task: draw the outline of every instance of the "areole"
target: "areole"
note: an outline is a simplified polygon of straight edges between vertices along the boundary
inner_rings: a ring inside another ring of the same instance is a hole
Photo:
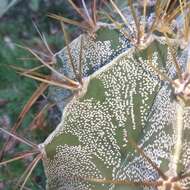
[[[176,178],[174,177],[170,177],[172,178],[168,178],[167,180],[160,180],[160,181],[162,185],[158,187],[158,190],[185,190],[180,183],[181,182],[176,181]]]

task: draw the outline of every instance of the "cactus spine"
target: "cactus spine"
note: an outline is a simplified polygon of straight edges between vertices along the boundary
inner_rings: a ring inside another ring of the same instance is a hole
[[[108,9],[112,8],[113,14],[104,13],[112,23],[102,22],[97,22],[95,15],[91,16],[83,0],[81,0],[84,12],[77,8],[73,1],[69,0],[72,5],[84,19],[84,24],[54,15],[50,16],[64,22],[80,25],[84,29],[88,29],[87,33],[81,35],[66,47],[54,55],[57,65],[53,75],[54,79],[58,80],[61,72],[64,77],[66,89],[50,88],[50,94],[63,112],[61,123],[56,128],[43,143],[39,145],[40,155],[36,157],[37,161],[42,157],[47,178],[47,189],[74,190],[120,190],[145,189],[183,190],[190,188],[189,162],[190,158],[189,139],[190,122],[189,93],[189,66],[188,48],[189,38],[189,2],[181,1],[175,10],[175,3],[168,1],[157,1],[154,6],[156,11],[151,13],[152,7],[152,2],[144,0],[140,5],[130,0],[126,1],[109,1]],[[184,31],[178,26],[182,23],[177,20],[184,16]],[[119,8],[119,2],[126,6],[124,10]],[[68,101],[64,101],[65,97],[70,97]],[[64,25],[62,25],[65,35]]]

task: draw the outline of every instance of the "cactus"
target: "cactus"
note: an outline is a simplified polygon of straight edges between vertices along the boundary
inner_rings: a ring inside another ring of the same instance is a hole
[[[119,8],[118,4],[125,1],[115,2],[111,0],[108,8],[113,7],[114,15],[105,14],[113,23],[96,23],[94,18],[89,17],[89,13],[83,0],[81,1],[85,12],[80,12],[70,0],[71,3],[80,14],[85,17],[86,24],[89,28],[88,32],[81,35],[53,56],[57,64],[54,69],[42,62],[53,71],[52,78],[56,81],[61,78],[60,72],[64,80],[61,84],[68,89],[50,87],[49,96],[53,98],[63,112],[60,124],[56,128],[42,144],[35,145],[14,135],[15,138],[32,147],[37,155],[19,182],[23,180],[22,188],[38,161],[42,159],[47,179],[47,189],[82,190],[108,190],[155,189],[182,190],[190,188],[190,182],[189,163],[190,159],[189,132],[190,122],[189,117],[190,111],[189,106],[190,97],[189,83],[190,79],[189,68],[190,53],[189,46],[189,4],[185,1],[181,2],[174,11],[174,4],[169,1],[158,1],[155,6],[155,15],[147,7],[151,1],[143,1],[142,6],[136,9],[136,4],[129,0],[124,11]],[[178,18],[184,17],[184,29],[179,28]],[[65,18],[54,15],[50,16],[65,22],[69,22]],[[65,101],[66,96],[71,98]],[[14,136],[2,129],[5,133]],[[130,11],[132,15],[126,15]],[[76,21],[71,22],[80,25]],[[143,11],[143,16],[137,16],[142,13]],[[38,76],[34,78],[41,80]],[[24,74],[30,77],[35,76]]]
[[[84,34],[80,36],[76,39],[69,45],[71,53],[72,58],[78,73],[79,73],[79,60],[80,60],[82,65],[81,72],[84,78],[88,76],[103,66],[108,63],[115,57],[126,50],[130,46],[129,42],[122,33],[115,29],[111,29],[111,25],[107,25],[101,28],[96,31],[96,37],[91,36],[90,34]],[[61,73],[70,78],[74,79],[75,75],[72,69],[71,64],[69,64],[69,57],[68,52],[66,47],[59,52],[55,56],[58,62],[57,66],[57,70]],[[66,103],[67,102],[63,101],[66,97],[74,95],[71,91],[64,89],[52,87],[49,92],[50,94],[49,96],[53,98],[54,101],[59,102],[58,106],[62,111]],[[81,61],[80,58],[80,53],[81,39],[82,41],[82,54]]]
[[[77,97],[76,95],[64,110],[62,121],[46,141],[43,145],[46,153],[45,162],[44,162],[48,179],[48,189],[105,189],[128,189],[119,184],[115,185],[111,184],[106,186],[94,183],[93,179],[134,180],[141,181],[158,179],[159,174],[142,156],[137,154],[134,149],[128,141],[128,137],[139,143],[143,149],[149,156],[160,168],[164,172],[170,171],[170,175],[175,174],[168,169],[171,159],[171,153],[175,146],[175,126],[177,122],[174,118],[178,117],[178,110],[181,105],[176,101],[171,88],[167,81],[162,83],[149,63],[149,49],[153,50],[152,55],[152,63],[162,70],[170,76],[175,77],[172,66],[172,56],[167,44],[155,38],[145,49],[138,51],[134,47],[121,54],[114,60],[91,75],[84,82],[84,87]],[[182,164],[178,172],[180,173],[188,166]],[[188,118],[183,124],[188,126]],[[184,114],[188,114],[189,110],[187,107]],[[184,152],[183,158],[189,156]],[[184,146],[188,146],[185,140]],[[163,113],[164,115],[157,113]]]

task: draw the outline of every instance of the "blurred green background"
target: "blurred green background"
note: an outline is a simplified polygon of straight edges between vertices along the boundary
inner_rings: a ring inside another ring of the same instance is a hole
[[[31,55],[26,51],[16,46],[15,44],[25,45],[43,53],[48,56],[47,52],[34,26],[33,21],[38,26],[39,30],[45,34],[47,41],[53,52],[56,52],[64,47],[64,42],[63,35],[61,31],[59,23],[47,17],[47,13],[53,13],[72,18],[77,17],[77,14],[72,9],[70,5],[64,0],[12,0],[0,0],[0,127],[10,131],[11,128],[15,123],[22,109],[38,86],[39,83],[31,79],[21,76],[13,69],[8,66],[13,65],[29,69],[40,65],[39,61],[33,59]],[[43,141],[56,126],[59,121],[60,114],[55,106],[43,113],[40,121],[35,126],[31,124],[36,115],[49,102],[46,91],[43,96],[40,96],[32,108],[27,114],[17,132],[20,135],[28,139],[37,144]],[[11,190],[14,186],[32,159],[28,159],[24,161],[16,161],[0,167],[0,190]],[[40,163],[33,173],[26,186],[26,189],[45,189],[45,178],[42,164]],[[28,147],[16,141],[12,140],[11,145],[3,158],[5,160],[14,156],[16,152],[21,152],[28,149]],[[0,149],[2,149],[4,143],[8,137],[7,135],[0,133]],[[67,27],[67,31],[71,34],[71,38],[75,36],[77,32],[75,27]],[[48,73],[47,69],[43,69],[42,72]]]

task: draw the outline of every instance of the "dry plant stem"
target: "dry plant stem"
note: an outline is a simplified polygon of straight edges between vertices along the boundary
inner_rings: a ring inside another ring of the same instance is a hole
[[[27,167],[22,175],[19,179],[16,185],[15,186],[14,190],[17,190],[20,186],[20,185],[24,179],[27,174],[30,170],[34,164],[35,158]]]
[[[36,129],[32,127],[30,127],[31,126],[35,125],[35,122],[39,120],[41,120],[39,119],[43,116],[44,112],[48,110],[56,105],[56,103],[50,103],[52,104],[48,103],[37,113],[37,114],[34,118],[31,123],[29,127],[31,129],[31,130]],[[38,128],[39,127],[40,128],[44,126],[37,126],[36,128]]]
[[[100,13],[110,20],[116,27],[118,30],[122,29],[123,25],[124,24],[119,23],[113,19],[111,15],[110,15],[106,12],[101,11]]]
[[[24,187],[23,190],[33,190],[27,187]]]
[[[185,22],[186,20],[185,25],[185,40],[189,42],[190,38],[190,23],[188,18],[190,18],[190,11],[186,14],[186,18]],[[188,9],[190,10],[190,8]]]
[[[38,163],[42,158],[42,154],[41,153],[36,156],[36,157],[29,165],[26,169],[25,171],[18,181],[16,185],[15,190],[17,190],[17,189],[20,185],[22,181],[23,181],[23,182],[20,188],[19,189],[19,190],[23,190],[24,187],[26,183],[32,172],[35,168]]]
[[[81,10],[77,7],[73,1],[74,0],[68,0],[68,1],[71,5],[78,13],[85,21],[86,19],[86,17]]]
[[[79,57],[79,81],[82,86],[83,81],[82,83],[83,71],[82,73],[83,69],[83,63],[82,59],[83,47],[83,36],[81,36],[80,48]]]
[[[147,33],[148,38],[151,34],[156,28],[160,21],[163,22],[162,20],[163,20],[166,13],[166,11],[167,9],[164,10],[162,7],[162,5],[161,1],[157,1],[156,3],[155,10],[156,16],[149,29]],[[165,8],[170,5],[169,4],[169,2],[168,4]],[[165,22],[168,23],[170,22]]]
[[[48,68],[54,73],[58,76],[57,77],[63,80],[71,83],[72,84],[76,85],[78,84],[74,81],[65,76],[57,71],[44,61],[35,53],[34,52],[33,50],[27,47],[21,46],[19,44],[19,48],[20,47],[27,50],[33,55],[44,65]]]
[[[140,32],[140,23],[138,19],[135,11],[133,5],[132,0],[128,0],[129,7],[130,7],[133,18],[134,19],[137,31],[137,44],[141,43],[140,42],[140,37],[141,39]]]
[[[24,118],[30,109],[36,101],[42,94],[43,96],[43,94],[48,87],[50,85],[43,83],[42,82],[32,95],[28,101],[23,108],[20,114],[19,115],[17,120],[11,131],[11,132],[15,132],[18,127],[20,126],[23,121]]]
[[[161,1],[157,0],[156,2],[155,11],[156,16],[150,27],[150,29],[148,31],[147,36],[149,37],[155,29],[157,24],[158,24],[159,21],[161,17],[162,11],[161,5]]]
[[[92,7],[92,17],[94,24],[95,26],[97,22],[97,11],[96,0],[93,0]]]
[[[180,176],[176,177],[176,181],[186,179],[184,178],[190,177],[190,172],[188,172]]]
[[[42,157],[41,153],[40,155],[38,155],[34,161],[34,163],[26,177],[20,189],[20,190],[24,190],[23,189],[28,179],[35,168],[38,163],[42,158]]]
[[[171,12],[171,13],[167,15],[167,17],[166,21],[170,23],[173,19],[177,17],[177,16],[180,12],[180,8],[178,6],[176,9],[172,10],[174,12]]]
[[[10,67],[14,69],[19,73],[24,73],[28,74],[28,73],[39,77],[44,78],[48,76],[46,75],[45,75],[35,71],[35,70],[30,72],[26,72],[31,70],[30,69],[26,69],[21,67],[16,67],[18,66],[11,65]]]
[[[171,79],[165,74],[161,72],[159,72],[161,71],[152,64],[152,65],[149,64],[152,68],[162,79],[162,80],[166,80],[167,81],[171,84],[176,87],[178,86],[176,82]]]
[[[31,130],[35,129],[39,127],[39,128],[44,126],[42,125],[43,126],[38,126],[37,124],[37,127],[32,127],[35,126],[35,123],[39,121],[41,117],[43,117],[44,112],[50,108],[50,105],[48,104],[46,104],[37,114],[32,121],[29,126],[29,127]]]
[[[48,84],[41,83],[40,85],[32,95],[29,100],[25,105],[18,117],[18,118],[11,130],[11,133],[14,133],[18,128],[21,124],[22,123],[25,116],[36,101],[43,93],[47,88],[48,86]],[[11,137],[9,137],[2,148],[0,152],[0,159],[1,161],[5,153],[6,148],[8,145],[11,139]]]
[[[31,73],[45,67],[44,65],[40,65],[40,66],[35,67],[31,69],[26,70],[24,73],[26,74]]]
[[[167,12],[169,6],[171,2],[171,0],[168,0],[168,2],[166,2],[166,5],[164,9],[164,15],[168,13]]]
[[[86,6],[86,4],[84,0],[81,0],[85,13],[86,17],[87,15],[89,25],[93,28],[95,28],[94,22],[93,22],[92,18],[91,18],[88,10]]]
[[[144,36],[145,32],[146,21],[146,17],[147,5],[147,1],[149,0],[144,0],[143,5],[143,20],[144,18],[143,23],[142,32],[142,36]]]
[[[173,52],[174,51],[169,41],[169,39],[166,33],[164,33],[165,37],[166,37],[167,45],[168,45],[172,56],[173,62],[171,63],[175,62],[174,63],[176,70],[176,72],[179,80],[180,79],[181,81],[182,77],[182,72],[178,63],[176,57]]]
[[[125,25],[129,24],[128,23],[125,17],[121,11],[113,1],[114,0],[110,0],[111,3],[114,8],[120,16],[122,19]]]
[[[160,19],[162,19],[167,15],[167,11],[170,4],[170,1],[172,0],[167,0],[169,1],[160,1],[159,8],[159,13]]]
[[[84,29],[84,30],[88,30],[89,28],[90,27],[83,25],[85,24],[81,24],[81,22],[76,21],[72,19],[65,18],[65,17],[54,14],[49,13],[48,15],[49,17],[65,23],[74,25]]]
[[[139,154],[148,161],[148,162],[158,173],[162,179],[167,180],[168,178],[158,167],[144,152],[141,148],[139,148],[135,142],[131,139],[128,139],[128,141],[134,149],[136,149]]]
[[[109,9],[109,12],[113,13],[111,14],[115,13],[112,8],[114,6],[112,5],[110,6],[109,2],[108,4],[106,0],[102,0],[103,4]],[[111,6],[112,6],[112,7],[111,8]],[[116,10],[116,12],[117,12],[117,11]],[[105,13],[106,15],[106,12]],[[124,16],[124,18],[125,18],[125,17]],[[122,18],[122,20],[123,20],[123,19]]]
[[[178,87],[177,83],[171,79],[165,74],[163,73],[157,68],[152,64],[152,51],[149,47],[148,52],[148,59],[147,64],[153,69],[156,74],[158,74],[158,76],[163,78],[163,79],[167,81],[172,85],[176,87]],[[142,62],[141,64],[143,64]]]
[[[21,75],[26,76],[27,74],[27,77],[36,79],[36,80],[44,82],[43,84],[44,84],[48,85],[45,83],[51,84],[51,82],[51,81],[57,84],[52,84],[53,85],[60,86],[62,89],[64,84],[66,89],[68,85],[68,88],[72,87],[78,89],[80,87],[79,83],[76,82],[76,84],[70,83],[66,81],[62,81],[61,79],[52,79],[52,77],[48,75],[44,75],[38,72],[32,71],[34,70],[29,70],[15,66],[11,66],[11,68],[13,68],[18,71],[16,72]],[[29,72],[30,71],[32,72]]]
[[[37,26],[35,22],[33,20],[33,24],[40,37],[44,44],[46,48],[51,55],[51,56],[55,56],[54,55],[49,46],[46,39],[44,34],[40,32],[40,31]]]
[[[105,12],[105,14],[103,11],[102,15],[103,14],[115,25],[116,29],[120,31],[122,29],[123,25],[124,24],[121,24],[116,21],[112,18],[112,16]],[[127,40],[131,41],[134,46],[137,47],[133,38],[125,31],[124,30],[124,35],[129,39]]]
[[[28,61],[33,60],[31,61],[36,61],[36,59],[35,58],[27,57],[20,57],[15,59],[17,60],[21,61],[19,60],[24,61]]]
[[[77,74],[76,69],[74,65],[73,60],[71,53],[70,47],[69,46],[69,42],[66,30],[65,29],[63,22],[61,22],[62,32],[63,30],[64,38],[66,43],[66,47],[68,52],[69,60],[69,62],[75,75],[76,80],[77,78]]]
[[[169,16],[170,14],[175,8],[175,6],[178,0],[173,0],[171,5],[168,11]]]
[[[174,153],[173,158],[171,162],[172,162],[172,167],[171,165],[172,169],[171,167],[172,172],[177,172],[177,167],[180,160],[180,156],[182,148],[182,144],[183,132],[183,124],[184,126],[183,121],[184,109],[183,105],[179,104],[177,108],[177,114],[176,119],[177,117],[176,124],[176,138],[177,136],[176,143],[174,149]]]
[[[157,16],[152,23],[150,27],[147,32],[147,38],[151,35],[155,28],[155,26],[157,22]]]
[[[8,160],[7,160],[0,162],[0,166],[10,163],[14,161],[22,159],[33,155],[38,152],[28,152],[26,153],[21,153],[23,154],[19,156],[15,156],[15,157]]]
[[[186,72],[189,73],[190,73],[190,43],[189,41],[188,50],[188,56],[187,61]]]
[[[182,3],[182,0],[180,0],[179,0],[180,4],[180,10],[183,16],[184,22],[184,26],[183,24],[184,33],[183,31],[186,42],[188,39],[187,27],[185,26],[189,26],[186,24],[188,23],[186,15],[184,11],[184,9],[183,5],[184,3],[185,8],[187,4],[186,1],[187,0],[183,0],[183,1]]]
[[[85,180],[89,181],[102,184],[107,184],[122,185],[137,186],[137,187],[141,186],[152,187],[157,187],[162,185],[162,182],[160,181],[138,181],[122,180],[106,179],[98,179],[90,178]]]
[[[37,50],[33,49],[31,50],[38,55],[46,58],[50,58],[51,56],[52,61],[46,63],[49,64],[54,64],[54,61],[56,61],[52,59],[55,58],[51,55],[48,55],[42,51]]]
[[[134,46],[138,49],[137,43],[134,38],[130,36],[131,35],[126,32],[128,31],[124,31],[123,30],[124,34],[133,45]],[[123,28],[121,26],[123,25],[121,25],[115,21],[114,20],[111,16],[107,17],[115,24],[116,28],[116,29],[120,30]],[[121,11],[120,11],[118,7],[118,11],[121,13],[119,14],[120,16],[123,15],[122,18],[122,19],[124,22],[124,24],[128,26],[131,30],[132,31],[132,29],[131,29],[129,23],[128,25],[126,18],[124,21],[123,18],[125,18]]]
[[[54,81],[50,79],[49,80],[47,79],[42,78],[28,74],[20,73],[20,74],[29,78],[35,79],[35,80],[43,82],[48,84],[51,85],[67,89],[75,91],[75,90],[79,90],[80,88],[80,87],[78,84],[77,86],[75,85],[76,86],[64,84],[63,83],[59,83],[56,81]]]
[[[17,136],[19,135],[13,134],[11,133],[2,128],[0,128],[1,131],[6,134],[12,137],[13,137],[19,141],[33,148],[37,148],[39,147],[35,144],[27,140],[22,137]]]

